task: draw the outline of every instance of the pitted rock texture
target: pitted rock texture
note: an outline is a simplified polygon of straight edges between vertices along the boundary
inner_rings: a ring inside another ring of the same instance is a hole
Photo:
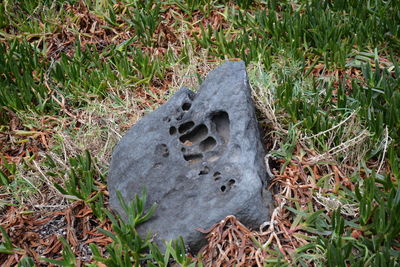
[[[111,207],[123,217],[126,217],[116,196],[116,191],[120,191],[127,203],[145,187],[148,193],[148,206],[155,202],[159,205],[154,216],[147,222],[139,226],[138,231],[144,236],[149,230],[154,236],[156,241],[177,239],[180,235],[194,252],[204,244],[204,234],[194,229],[199,228],[206,229],[229,215],[234,215],[248,227],[258,229],[259,225],[268,219],[268,209],[263,201],[262,190],[267,178],[263,159],[265,155],[261,141],[244,63],[240,61],[227,61],[208,75],[197,94],[183,87],[166,103],[137,122],[120,141],[113,153],[108,182]]]

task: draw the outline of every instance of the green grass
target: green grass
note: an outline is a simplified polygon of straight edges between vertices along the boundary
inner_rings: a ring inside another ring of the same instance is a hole
[[[265,141],[270,165],[276,168],[271,190],[276,194],[276,206],[283,219],[275,218],[276,224],[272,230],[279,240],[264,244],[263,249],[268,252],[267,265],[284,266],[395,266],[399,264],[400,232],[398,215],[400,207],[399,173],[400,155],[400,6],[397,1],[368,0],[338,1],[299,0],[295,1],[204,0],[90,1],[7,0],[0,3],[0,177],[1,205],[23,207],[28,211],[41,204],[39,195],[46,194],[67,205],[69,201],[83,200],[91,207],[97,219],[113,221],[113,233],[107,233],[113,240],[106,256],[92,243],[93,260],[112,266],[132,266],[146,263],[152,266],[166,266],[171,259],[183,265],[190,265],[190,259],[182,256],[184,245],[179,242],[170,243],[163,253],[147,239],[142,240],[136,233],[136,221],[125,224],[103,209],[107,199],[99,185],[104,184],[112,148],[124,132],[141,116],[165,101],[180,86],[185,85],[194,88],[206,73],[225,59],[240,58],[246,62],[260,121],[266,132]],[[73,266],[77,260],[63,240],[64,266]],[[16,249],[3,233],[2,248],[11,253]],[[26,256],[20,266],[34,266]],[[289,172],[295,180],[285,180]],[[289,237],[281,224],[292,232]],[[137,199],[136,206],[144,199]]]

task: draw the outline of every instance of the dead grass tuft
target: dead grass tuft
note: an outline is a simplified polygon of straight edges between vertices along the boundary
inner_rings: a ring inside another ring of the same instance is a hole
[[[208,231],[203,231],[204,233],[208,233],[206,238],[208,243],[199,253],[203,262],[207,266],[263,266],[264,260],[266,256],[266,252],[258,245],[264,241],[263,237],[256,232],[252,232],[242,224],[233,216],[228,216],[219,223],[215,225]]]
[[[66,10],[74,15],[67,17],[67,21],[55,32],[48,38],[48,56],[51,58],[58,59],[63,52],[68,56],[72,56],[75,50],[75,44],[78,39],[83,49],[88,45],[95,45],[98,51],[102,51],[106,47],[111,44],[118,44],[132,37],[132,32],[128,30],[124,30],[118,31],[105,26],[107,25],[105,21],[89,11],[85,3],[82,0],[72,5],[67,3]]]
[[[9,207],[5,215],[0,218],[0,223],[13,241],[14,246],[20,248],[13,254],[0,254],[0,261],[3,266],[14,266],[25,256],[32,257],[37,265],[36,266],[48,266],[39,257],[45,257],[55,259],[62,259],[61,252],[63,247],[58,237],[63,236],[71,246],[77,257],[77,266],[81,266],[91,260],[91,253],[88,244],[94,243],[104,248],[112,240],[98,231],[97,226],[108,230],[112,229],[109,221],[101,222],[93,216],[91,209],[81,201],[78,201],[63,209],[49,212],[24,212],[22,208]]]

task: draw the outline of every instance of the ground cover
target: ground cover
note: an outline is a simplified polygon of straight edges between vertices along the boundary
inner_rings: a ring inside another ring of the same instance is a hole
[[[2,265],[45,266],[52,264],[66,266],[166,266],[170,263],[186,266],[194,264],[304,266],[395,266],[399,264],[400,200],[399,180],[400,132],[400,6],[397,1],[363,0],[345,1],[169,0],[165,1],[113,0],[96,1],[92,0],[8,0],[0,3],[0,220],[1,229],[0,260]],[[130,223],[123,223],[107,210],[107,170],[113,147],[120,138],[141,116],[162,104],[182,85],[195,90],[206,74],[225,59],[246,61],[258,117],[263,128],[271,190],[274,194],[274,209],[269,223],[251,231],[231,217],[207,230],[209,243],[199,255],[186,254],[181,240],[167,244],[167,251],[161,251],[148,240],[139,238],[134,227],[152,214],[142,209],[144,195],[126,207],[133,211]]]

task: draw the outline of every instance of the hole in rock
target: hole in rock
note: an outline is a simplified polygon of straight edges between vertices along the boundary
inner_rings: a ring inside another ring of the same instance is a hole
[[[208,128],[203,124],[197,126],[187,134],[183,135],[179,138],[182,143],[189,146],[199,142],[205,138],[207,136],[208,132]]]
[[[206,165],[204,168],[204,169],[199,172],[199,175],[205,175],[209,173],[209,169]]]
[[[234,184],[235,184],[235,180],[234,179],[230,179],[228,182],[228,185],[231,186]]]
[[[215,124],[217,133],[226,141],[228,141],[230,136],[230,122],[228,113],[224,111],[219,111],[211,115],[211,121]]]
[[[169,133],[170,135],[174,135],[176,133],[176,129],[173,125],[171,128],[170,126]]]
[[[224,185],[222,186],[220,187],[222,188],[220,188],[223,193],[226,189],[226,186]]]
[[[185,155],[183,156],[185,160],[191,162],[195,162],[200,160],[204,157],[203,156],[202,154],[187,154],[189,155]]]
[[[156,146],[156,152],[157,154],[161,154],[164,157],[168,157],[169,155],[169,150],[166,144],[160,144]]]
[[[242,153],[242,149],[241,149],[240,145],[236,144],[233,144],[230,151],[230,157],[232,161],[240,160],[239,159]]]
[[[182,147],[181,150],[182,152],[186,152],[186,148]]]
[[[220,179],[221,179],[221,173],[219,172],[215,172],[213,176],[214,176],[214,180],[217,181]]]
[[[172,120],[168,117],[164,117],[163,120],[164,121],[169,122]]]
[[[189,103],[184,103],[182,106],[182,110],[184,111],[188,111],[191,107],[191,104]]]
[[[188,95],[189,100],[193,101],[195,98],[196,94],[193,92],[189,92]]]
[[[184,114],[182,113],[180,113],[176,118],[177,122],[178,121],[182,119]]]
[[[199,145],[200,150],[203,152],[205,152],[211,150],[216,144],[216,140],[214,138],[210,136],[211,137],[209,137],[201,142]]]
[[[160,163],[155,163],[153,167],[153,168],[158,169],[162,167],[162,164]]]
[[[178,129],[179,133],[184,133],[189,130],[194,126],[194,122],[192,121],[188,121],[188,122],[181,124]]]

